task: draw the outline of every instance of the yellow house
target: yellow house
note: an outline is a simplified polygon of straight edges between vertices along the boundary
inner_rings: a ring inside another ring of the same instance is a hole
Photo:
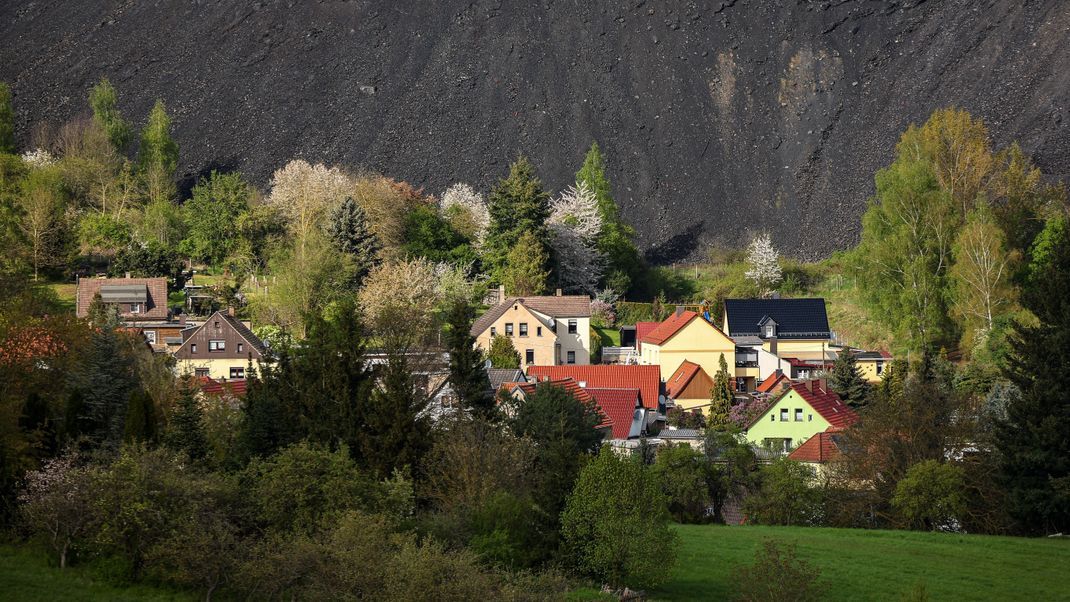
[[[744,436],[749,442],[780,452],[786,453],[798,447],[818,433],[826,431],[831,427],[840,429],[847,428],[857,420],[857,414],[820,380],[810,380],[802,383],[793,383],[759,416],[748,427]]]
[[[674,374],[686,360],[700,367],[708,375],[715,375],[719,369],[720,359],[723,355],[731,374],[736,363],[736,344],[718,328],[705,320],[696,312],[679,310],[641,338],[640,364],[659,365],[663,374]]]
[[[200,326],[183,333],[184,338],[181,346],[173,353],[177,361],[176,369],[179,374],[192,374],[199,377],[207,377],[215,380],[244,379],[247,366],[251,365],[258,367],[266,350],[262,341],[242,322],[235,317],[232,310],[218,311],[210,317]]]
[[[725,303],[723,331],[740,344],[753,345],[780,358],[793,358],[801,360],[830,360],[829,350],[831,337],[824,300],[819,298],[791,299],[727,299]],[[769,374],[759,374],[759,378],[765,378]]]
[[[699,365],[689,361],[684,361],[665,383],[666,397],[673,400],[676,407],[686,410],[701,410],[705,415],[709,413],[713,383],[713,379]]]
[[[521,370],[536,365],[590,365],[590,298],[586,296],[534,296],[522,298],[508,298],[482,315],[472,326],[471,333],[476,339],[476,345],[485,351],[489,349],[494,336],[504,336],[511,339],[521,358]]]
[[[873,351],[862,351],[855,354],[855,363],[864,379],[871,383],[877,383],[881,381],[886,373],[891,369],[893,359],[891,355],[885,352]]]

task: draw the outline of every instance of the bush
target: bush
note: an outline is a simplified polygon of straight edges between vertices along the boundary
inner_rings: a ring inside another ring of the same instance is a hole
[[[751,521],[761,524],[776,525],[810,525],[819,523],[821,515],[822,496],[820,491],[812,486],[815,477],[814,470],[809,466],[781,457],[768,465],[761,468],[759,472],[759,488],[744,501],[744,509]]]
[[[601,327],[613,327],[616,323],[616,314],[612,304],[600,299],[595,299],[591,304],[591,322],[592,326]]]
[[[897,483],[895,493],[891,501],[893,508],[914,528],[921,528],[929,530],[956,530],[966,507],[964,472],[961,467],[932,460],[926,460],[910,467],[904,477]]]
[[[658,452],[654,466],[654,470],[658,477],[662,490],[668,497],[670,513],[677,522],[692,523],[704,522],[707,518],[707,510],[710,505],[710,481],[712,467],[703,454],[686,444],[661,448]]]
[[[670,426],[675,426],[679,428],[698,429],[703,429],[706,425],[706,419],[704,414],[698,410],[688,410],[681,408],[675,407],[669,409],[666,414],[666,424]]]
[[[823,588],[819,582],[820,570],[806,562],[797,558],[795,544],[783,546],[775,541],[767,539],[756,553],[754,564],[738,570],[736,577],[740,592],[738,599],[744,602],[781,602],[789,600],[799,602],[816,601],[822,598]]]
[[[655,320],[651,303],[620,301],[616,303],[616,322],[623,325],[632,325],[642,321],[653,321]]]

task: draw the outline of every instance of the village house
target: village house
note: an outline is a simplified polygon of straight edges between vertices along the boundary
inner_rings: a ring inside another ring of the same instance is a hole
[[[527,371],[528,380],[534,382],[572,378],[583,388],[612,389],[633,389],[638,391],[640,402],[644,408],[655,411],[664,409],[664,400],[661,391],[662,386],[660,366],[629,365],[545,366],[530,366]]]
[[[800,445],[787,456],[788,459],[805,464],[814,469],[815,475],[819,481],[829,476],[830,464],[842,459],[841,443],[843,428],[831,426],[825,431],[816,433]]]
[[[614,441],[636,439],[648,434],[650,425],[654,423],[651,416],[652,410],[644,408],[640,400],[639,388],[609,388],[589,387],[571,377],[542,379],[536,381],[505,383],[502,388],[502,392],[515,400],[523,402],[541,386],[552,386],[564,389],[581,403],[597,406],[603,418],[597,428],[602,432],[605,441]]]
[[[723,355],[731,374],[736,362],[736,344],[718,328],[704,319],[698,313],[678,308],[674,314],[654,328],[640,337],[640,365],[658,365],[664,374],[674,374],[685,361],[699,366],[711,378],[719,369],[720,360]]]
[[[522,368],[537,365],[590,365],[590,296],[558,295],[550,296],[511,297],[491,308],[476,320],[471,329],[471,333],[476,339],[477,346],[484,350],[489,350],[493,337],[498,335],[510,338],[519,354]]]
[[[114,308],[125,330],[141,334],[155,352],[174,352],[181,344],[184,330],[195,328],[199,323],[187,322],[184,314],[175,319],[167,305],[168,291],[166,278],[127,278],[83,278],[79,280],[76,297],[76,315],[80,318],[87,317],[94,298],[99,293],[103,305]]]
[[[837,394],[828,389],[825,380],[809,380],[801,383],[793,383],[760,415],[749,425],[745,432],[746,439],[753,444],[782,453],[787,453],[804,443],[813,436],[832,427],[846,428],[857,422],[858,416]]]
[[[711,401],[711,393],[713,386],[713,378],[705,372],[701,366],[685,359],[665,383],[665,393],[667,398],[671,399],[676,407],[685,410],[698,410],[708,414]]]
[[[815,360],[819,363],[834,359],[829,350],[832,334],[829,326],[824,299],[817,298],[792,299],[773,298],[769,299],[725,299],[723,330],[740,348],[740,355],[745,365],[741,366],[737,363],[737,379],[743,379],[741,390],[754,391],[757,384],[778,370],[791,374],[791,364],[784,364],[792,359],[804,361]]]
[[[174,353],[177,362],[176,369],[179,374],[191,374],[216,380],[233,379],[245,379],[248,365],[257,367],[264,356],[266,349],[262,341],[250,330],[249,326],[236,318],[232,309],[214,312],[200,327],[183,331],[183,342]]]

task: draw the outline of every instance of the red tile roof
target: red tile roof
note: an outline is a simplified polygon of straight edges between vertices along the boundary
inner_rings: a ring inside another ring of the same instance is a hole
[[[700,365],[684,360],[674,374],[666,382],[666,396],[674,399],[678,397],[690,383],[695,376],[699,374],[702,370]]]
[[[813,380],[808,383],[793,383],[790,388],[795,391],[817,412],[834,427],[845,428],[850,426],[858,420],[858,416],[850,407],[846,405],[836,393],[822,388],[820,380]]]
[[[566,389],[570,394],[578,400],[584,403],[592,403],[596,400],[586,389],[582,387],[572,378],[562,378],[539,382],[508,383],[502,384],[510,394],[518,388],[524,391],[524,393],[529,395],[534,393],[538,384],[545,384]]]
[[[787,379],[787,376],[780,372],[775,372],[771,374],[756,387],[757,392],[767,393],[771,392],[777,385]]]
[[[201,384],[201,391],[207,395],[221,395],[225,392],[238,397],[243,397],[247,389],[247,381],[243,379],[241,380],[231,380],[224,382],[217,381],[209,378],[203,378]]]
[[[646,342],[651,344],[660,345],[673,336],[694,319],[699,317],[698,314],[692,311],[684,311],[682,312],[673,314],[652,331],[642,338],[642,342]]]
[[[613,439],[627,439],[629,435],[634,418],[636,409],[639,405],[639,393],[638,389],[589,388],[588,392],[593,396],[606,419],[602,426],[610,426]]]
[[[527,372],[529,379],[538,381],[571,378],[592,388],[639,389],[643,407],[652,409],[657,408],[661,386],[660,366],[654,365],[560,365],[558,366],[529,366]]]
[[[829,427],[826,431],[815,434],[788,455],[788,459],[800,462],[823,463],[843,457],[839,448],[836,439],[836,435],[843,430],[836,427]]]
[[[636,330],[636,345],[637,351],[641,351],[642,340],[651,332],[657,328],[660,324],[659,322],[637,322],[635,326]]]

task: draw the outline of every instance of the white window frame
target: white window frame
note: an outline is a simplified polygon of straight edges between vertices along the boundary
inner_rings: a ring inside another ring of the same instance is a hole
[[[150,344],[155,345],[157,342],[157,331],[153,330],[147,330],[143,332],[145,338]]]
[[[226,350],[225,339],[213,339],[208,341],[209,345],[208,349],[210,353],[213,352],[225,352]]]
[[[131,303],[130,308],[130,313],[133,314],[140,314],[141,312],[141,303]]]
[[[572,350],[566,351],[566,364],[576,364],[576,352]]]

